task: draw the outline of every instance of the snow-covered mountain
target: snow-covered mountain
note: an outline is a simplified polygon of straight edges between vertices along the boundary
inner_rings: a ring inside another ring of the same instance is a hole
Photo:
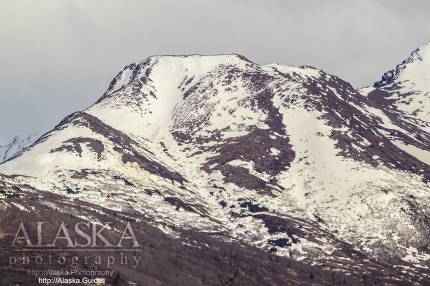
[[[26,148],[36,141],[36,140],[43,134],[39,132],[35,132],[25,136],[15,136],[8,142],[2,145],[0,143],[0,162],[2,162],[8,159],[14,155],[15,154]]]
[[[402,132],[408,136],[399,136],[398,131],[392,131],[389,135],[393,143],[403,150],[418,158],[427,164],[430,164],[430,63],[430,42],[413,51],[410,56],[392,70],[384,74],[381,80],[376,82],[373,86],[362,90],[363,94],[367,95],[372,106],[376,108],[383,119],[384,123],[389,126],[396,125],[396,129]]]
[[[428,132],[430,131],[430,112],[428,108],[430,97],[430,43],[428,43],[412,52],[410,56],[392,70],[385,73],[380,81],[375,82],[373,88],[366,88],[369,97],[383,108],[385,112],[395,113],[404,120],[407,120],[418,125]]]
[[[239,55],[223,55],[211,56],[192,55],[188,56],[154,56],[127,66],[114,78],[105,94],[93,105],[84,111],[73,113],[28,148],[0,166],[4,188],[13,193],[13,185],[24,193],[35,192],[51,193],[143,219],[172,238],[181,239],[185,230],[203,233],[221,241],[233,241],[267,252],[349,275],[361,282],[363,273],[379,282],[417,281],[423,283],[430,278],[430,194],[429,190],[430,170],[427,154],[430,148],[426,117],[430,106],[421,100],[420,111],[407,113],[401,102],[397,103],[386,97],[387,87],[406,82],[404,74],[411,80],[417,74],[405,72],[414,61],[407,62],[394,77],[363,91],[355,90],[350,84],[321,70],[306,66],[258,65]],[[13,207],[5,198],[4,206],[31,212],[29,205],[15,200]],[[426,92],[417,80],[414,92],[421,97]],[[418,154],[403,146],[415,148],[424,155]],[[422,69],[420,60],[415,66]]]

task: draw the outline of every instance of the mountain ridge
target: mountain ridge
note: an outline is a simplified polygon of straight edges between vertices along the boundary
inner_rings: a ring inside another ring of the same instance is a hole
[[[374,83],[373,87],[378,88],[394,83],[405,70],[410,65],[417,61],[422,61],[426,58],[430,62],[430,55],[428,55],[430,52],[430,42],[428,42],[423,45],[412,52],[403,62],[399,64],[393,69],[383,74],[382,79]]]

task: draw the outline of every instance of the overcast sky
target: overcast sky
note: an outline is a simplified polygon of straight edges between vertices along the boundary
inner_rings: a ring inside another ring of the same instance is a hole
[[[363,0],[359,1],[333,0],[297,1],[277,0],[155,0],[151,1],[123,0],[0,0],[0,143],[14,135],[49,129],[68,114],[85,108],[100,97],[114,75],[126,65],[154,54],[223,53],[239,53],[258,63],[265,64],[275,62],[287,64],[316,66],[349,81],[356,87],[367,85],[378,79],[382,73],[399,63],[414,49],[430,40],[430,1]]]

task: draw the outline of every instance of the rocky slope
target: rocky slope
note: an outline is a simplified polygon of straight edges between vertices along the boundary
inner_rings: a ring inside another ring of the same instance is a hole
[[[279,65],[258,65],[239,55],[192,56],[154,56],[126,67],[114,79],[106,92],[95,104],[84,111],[71,114],[27,149],[0,165],[0,172],[14,178],[4,177],[12,194],[24,186],[33,188],[24,192],[47,192],[112,211],[131,214],[179,241],[184,238],[183,231],[202,233],[221,243],[231,241],[269,253],[353,277],[348,282],[366,284],[367,277],[389,283],[404,281],[425,283],[429,278],[430,195],[429,191],[430,169],[426,157],[418,155],[403,146],[412,146],[426,153],[430,147],[424,117],[412,114],[397,116],[400,105],[391,113],[382,101],[385,84],[393,84],[387,79],[365,94],[341,79],[314,68]],[[4,210],[11,208],[10,193],[4,192]],[[14,201],[25,211],[32,212],[31,205]],[[424,103],[421,108],[424,115],[430,105]]]

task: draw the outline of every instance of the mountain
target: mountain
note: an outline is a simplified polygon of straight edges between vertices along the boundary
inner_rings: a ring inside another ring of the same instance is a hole
[[[13,155],[26,148],[36,141],[42,134],[40,133],[32,133],[26,136],[14,136],[10,141],[3,145],[0,145],[0,162],[2,162],[8,159],[13,156]]]
[[[243,281],[251,285],[279,285],[320,279],[314,283],[331,285],[339,280],[350,285],[371,284],[426,283],[430,278],[430,195],[429,191],[430,169],[427,159],[401,146],[412,146],[424,152],[429,151],[428,136],[423,119],[416,114],[414,121],[404,112],[405,118],[395,120],[401,105],[391,112],[384,104],[385,88],[380,84],[368,93],[355,89],[346,81],[310,66],[258,65],[240,55],[221,55],[211,56],[191,55],[187,56],[154,56],[127,66],[115,77],[102,97],[86,110],[71,114],[32,145],[1,165],[5,213],[19,217],[33,212],[40,216],[46,206],[56,217],[71,216],[90,221],[102,215],[118,221],[118,215],[132,217],[144,233],[152,233],[149,239],[187,244],[206,253],[224,250],[230,243],[242,250],[238,265]],[[194,278],[184,276],[187,285],[209,285],[203,273],[190,272]],[[258,265],[259,273],[269,273],[266,281],[260,281],[250,265]],[[192,253],[204,263],[212,265],[203,254]],[[293,271],[284,275],[275,271],[276,266]],[[118,270],[122,276],[137,279],[133,275]],[[191,267],[192,262],[185,260],[182,267]],[[155,271],[149,274],[153,278],[161,274]],[[430,105],[422,104],[424,114]],[[34,198],[35,194],[43,194],[40,199]]]
[[[396,125],[396,129],[404,134],[399,135],[397,131],[393,131],[387,135],[391,137],[393,143],[403,150],[409,153],[427,164],[430,164],[430,72],[430,42],[413,51],[410,56],[392,70],[384,74],[381,80],[374,83],[373,87],[363,89],[363,93],[368,97],[372,105],[382,117],[385,125],[389,126]]]

